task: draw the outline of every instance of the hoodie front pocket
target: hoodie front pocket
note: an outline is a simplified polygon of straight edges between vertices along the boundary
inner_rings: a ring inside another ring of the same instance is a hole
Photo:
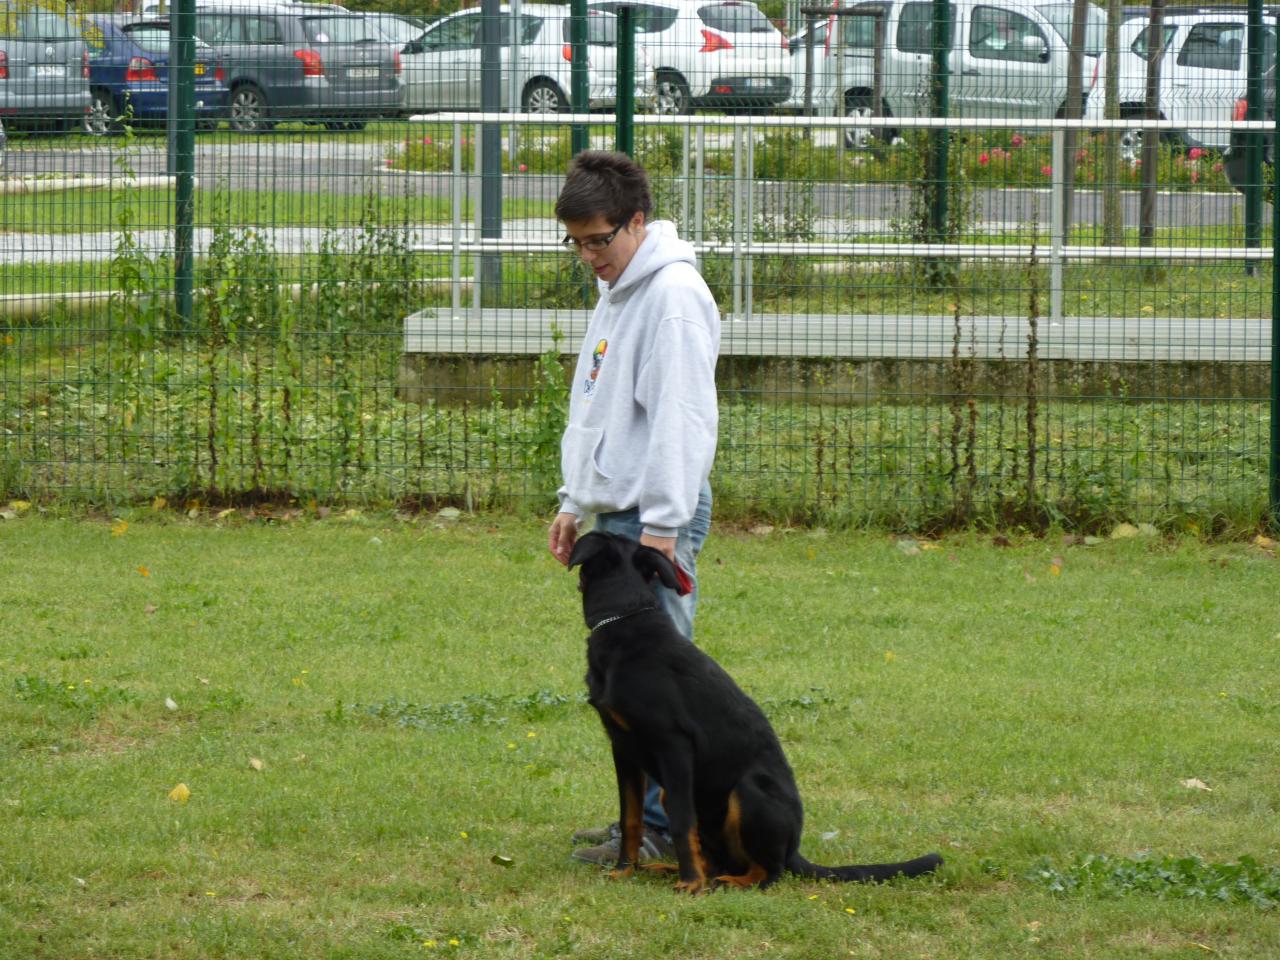
[[[584,501],[593,501],[592,493],[608,491],[613,479],[600,468],[599,459],[603,438],[603,429],[570,425],[566,430],[562,451],[562,471],[570,497]]]

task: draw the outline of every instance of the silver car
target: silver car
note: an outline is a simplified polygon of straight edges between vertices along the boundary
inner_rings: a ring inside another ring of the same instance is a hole
[[[501,6],[501,108],[537,113],[560,113],[570,110],[571,75],[569,7],[543,4],[522,4],[518,17],[510,6]],[[401,51],[406,89],[406,110],[410,113],[481,108],[481,9],[469,9],[440,19]],[[616,16],[600,11],[588,12],[588,48],[589,109],[609,109],[616,103]],[[638,42],[636,46],[634,90],[638,108],[653,100],[653,82],[647,54]]]
[[[66,130],[80,123],[90,104],[87,50],[77,26],[58,13],[21,0],[0,0],[0,112],[14,123],[38,129]]]

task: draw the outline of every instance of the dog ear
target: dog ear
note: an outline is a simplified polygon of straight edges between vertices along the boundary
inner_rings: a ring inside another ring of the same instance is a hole
[[[651,547],[639,546],[633,556],[633,563],[640,572],[644,575],[646,580],[656,575],[661,583],[670,589],[679,591],[682,586],[675,566],[664,553]]]
[[[585,563],[609,550],[612,545],[610,538],[604,534],[592,531],[579,538],[572,549],[569,560],[567,565],[569,569]]]

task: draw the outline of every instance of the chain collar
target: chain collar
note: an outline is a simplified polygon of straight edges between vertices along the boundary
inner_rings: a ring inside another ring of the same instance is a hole
[[[655,605],[651,605],[628,612],[607,617],[601,620],[589,628],[593,633],[605,626],[641,613],[650,612],[659,608]]]

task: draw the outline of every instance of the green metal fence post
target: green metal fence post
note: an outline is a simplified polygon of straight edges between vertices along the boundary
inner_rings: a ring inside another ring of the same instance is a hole
[[[1245,247],[1260,247],[1262,223],[1262,190],[1261,181],[1262,159],[1262,133],[1250,130],[1246,135],[1246,184],[1244,192]],[[1262,0],[1249,0],[1247,14],[1247,57],[1246,120],[1262,120],[1262,82],[1263,60]],[[1246,273],[1252,275],[1256,268],[1256,263],[1246,260]]]
[[[1269,513],[1272,529],[1280,529],[1280,318],[1280,223],[1280,205],[1273,193],[1272,204],[1272,294],[1270,394]],[[1273,144],[1280,144],[1280,112],[1276,112]],[[1276,92],[1280,92],[1280,73],[1273,79],[1278,83]]]
[[[480,143],[481,182],[480,189],[481,239],[501,238],[503,234],[502,128],[500,123],[486,122],[481,124]],[[498,0],[482,0],[481,24],[479,38],[481,46],[481,109],[488,114],[501,111],[501,54],[503,30],[503,16]],[[499,301],[502,278],[502,259],[499,253],[483,253],[478,256],[479,290],[482,304],[494,305]],[[513,103],[509,108],[513,111],[518,108]]]
[[[616,9],[618,36],[617,44],[616,117],[616,149],[629,155],[634,155],[634,88],[635,66],[634,7],[620,4]]]
[[[571,0],[570,6],[571,102],[574,113],[586,114],[589,109],[589,98],[587,5],[587,0]],[[571,129],[571,148],[573,156],[589,148],[589,127],[585,124],[572,124]]]
[[[945,243],[948,215],[949,130],[944,127],[931,130],[926,190],[928,199],[929,242],[934,243]],[[933,0],[933,48],[930,107],[932,116],[942,118],[949,117],[949,56],[951,49],[951,8],[949,0]],[[942,260],[931,260],[932,272],[939,277],[944,269]]]
[[[170,139],[170,167],[175,178],[174,246],[174,302],[179,324],[184,330],[193,327],[194,254],[193,249],[195,119],[194,47],[195,0],[177,0],[174,10],[173,27],[170,39],[170,61],[171,109],[168,122],[173,134]]]

